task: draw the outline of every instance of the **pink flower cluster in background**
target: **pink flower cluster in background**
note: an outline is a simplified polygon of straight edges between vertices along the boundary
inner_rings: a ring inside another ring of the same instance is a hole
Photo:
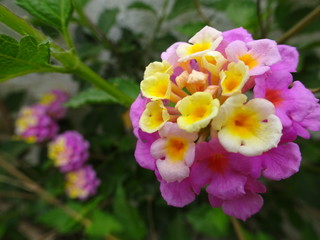
[[[65,173],[66,185],[66,193],[71,198],[79,198],[80,200],[84,200],[96,193],[97,188],[100,184],[100,180],[98,179],[94,170],[91,165],[84,165],[89,156],[89,142],[85,140],[81,134],[75,131],[67,131],[57,136],[59,128],[57,120],[61,119],[66,116],[67,108],[63,105],[69,100],[69,95],[65,92],[61,90],[53,90],[43,95],[39,102],[33,105],[21,109],[15,123],[15,133],[18,138],[29,143],[44,142],[44,141],[53,139],[48,145],[48,152],[49,158],[53,160],[53,164],[63,173]]]
[[[20,111],[17,119],[15,123],[15,133],[18,138],[22,139],[29,143],[39,142],[43,142],[45,140],[53,138],[57,134],[58,130],[58,126],[56,122],[51,117],[47,115],[46,109],[42,106],[38,105],[32,105],[34,106],[23,107]]]
[[[100,180],[97,178],[96,173],[92,167],[92,166],[88,165],[80,168],[74,171],[73,171],[66,173],[65,177],[66,181],[66,191],[67,195],[71,198],[78,198],[81,200],[86,200],[87,198],[96,194],[97,187],[100,185]]]
[[[81,200],[85,200],[96,193],[97,188],[100,184],[100,180],[96,176],[94,169],[89,165],[84,165],[87,160],[89,156],[89,142],[86,141],[81,134],[75,131],[67,131],[57,136],[53,141],[52,140],[49,144],[48,154],[50,159],[52,159],[55,166],[59,168],[61,172],[65,173],[66,187],[66,191],[67,195],[71,198],[78,198]]]
[[[132,105],[130,113],[134,134],[138,138],[135,153],[136,160],[141,167],[154,171],[159,182],[162,196],[169,205],[182,207],[192,202],[203,188],[207,193],[210,204],[214,207],[221,207],[226,214],[245,220],[260,210],[263,204],[263,199],[260,194],[266,192],[266,187],[260,181],[261,176],[273,180],[279,180],[287,178],[300,170],[301,154],[298,145],[293,142],[297,137],[310,138],[309,130],[320,131],[320,109],[318,101],[308,89],[299,81],[294,81],[290,72],[295,72],[298,64],[298,53],[294,47],[278,44],[274,41],[267,39],[254,40],[245,29],[239,28],[224,32],[206,26],[192,37],[188,43],[178,42],[169,47],[161,56],[162,60],[151,63],[147,66],[140,86],[141,93]]]
[[[89,143],[83,138],[81,134],[75,131],[67,131],[62,134],[58,135],[53,141],[49,143],[49,148],[48,152],[49,158],[53,160],[55,166],[59,168],[62,172],[66,172],[78,169],[86,162],[89,156],[89,152],[88,151],[89,147]]]
[[[44,94],[41,100],[37,103],[27,107],[22,108],[17,117],[15,124],[15,133],[17,137],[30,143],[38,142],[42,142],[48,140],[52,138],[57,134],[58,130],[58,123],[55,121],[64,117],[66,112],[66,108],[62,105],[69,99],[69,95],[65,92],[61,90],[53,90],[48,93]]]

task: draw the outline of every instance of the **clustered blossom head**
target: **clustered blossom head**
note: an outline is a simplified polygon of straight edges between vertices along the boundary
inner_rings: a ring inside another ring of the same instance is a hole
[[[77,198],[81,200],[85,200],[96,193],[97,188],[100,184],[100,180],[98,179],[94,170],[91,165],[84,165],[88,159],[89,155],[89,142],[85,140],[81,134],[75,131],[67,131],[57,136],[53,141],[49,142],[48,153],[49,158],[53,160],[54,165],[59,168],[62,173],[65,173],[65,179],[66,181],[65,188],[67,195],[71,198]]]
[[[96,174],[92,166],[88,165],[80,168],[74,171],[66,173],[65,177],[66,181],[66,191],[67,195],[71,198],[78,198],[81,200],[85,200],[89,197],[95,194],[98,186],[100,185],[100,181],[96,176]]]
[[[30,143],[38,142],[42,142],[48,140],[52,138],[57,134],[58,130],[58,125],[56,120],[61,119],[66,114],[66,108],[62,105],[69,99],[69,95],[65,92],[61,90],[53,90],[48,93],[44,94],[40,101],[33,105],[26,107],[22,108],[19,113],[15,123],[15,133],[17,137]]]
[[[58,130],[58,126],[56,122],[50,117],[46,113],[46,109],[39,105],[34,105],[22,108],[19,113],[15,123],[16,128],[15,129],[15,133],[19,139],[21,139],[29,143],[40,142],[53,138],[56,134]]]
[[[49,158],[53,160],[55,166],[59,168],[62,172],[66,172],[78,169],[83,165],[88,158],[89,154],[88,152],[89,144],[82,136],[82,135],[75,131],[68,131],[64,133],[57,136],[53,141],[49,143],[48,152]]]
[[[60,90],[53,90],[45,94],[44,94],[38,103],[21,109],[15,123],[15,133],[19,139],[32,143],[53,139],[48,145],[48,152],[49,158],[53,160],[54,165],[59,168],[61,172],[66,173],[66,193],[72,198],[77,198],[84,200],[95,194],[96,190],[100,183],[93,168],[89,166],[84,165],[89,156],[89,142],[84,139],[81,134],[75,131],[67,131],[57,136],[58,130],[58,126],[57,121],[65,116],[67,110],[63,104],[69,99],[69,95],[65,92]]]
[[[54,119],[60,119],[64,117],[66,113],[67,109],[63,104],[67,102],[69,98],[69,94],[66,92],[61,90],[55,89],[43,95],[39,102],[40,105],[43,106],[47,109],[47,114],[53,118]]]
[[[245,220],[260,210],[263,204],[263,200],[260,194],[266,192],[266,187],[258,180],[262,176],[274,180],[280,180],[289,177],[298,171],[301,159],[299,147],[294,141],[298,135],[305,138],[310,138],[308,130],[320,131],[320,108],[317,100],[309,90],[305,88],[301,82],[293,80],[291,73],[295,71],[298,63],[298,53],[294,47],[279,45],[274,41],[267,39],[254,40],[245,29],[239,28],[224,32],[206,26],[190,39],[189,43],[178,42],[169,47],[161,56],[162,60],[151,63],[146,67],[141,85],[141,93],[132,105],[130,113],[134,135],[138,138],[135,154],[136,159],[140,166],[154,171],[159,182],[161,194],[170,206],[182,207],[192,202],[202,189],[206,190],[210,204],[214,207],[221,207],[226,214]]]

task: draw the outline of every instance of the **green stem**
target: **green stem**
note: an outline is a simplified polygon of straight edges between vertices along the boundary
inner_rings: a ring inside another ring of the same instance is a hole
[[[212,26],[210,21],[205,15],[202,11],[200,5],[200,4],[198,0],[193,0],[194,6],[195,6],[198,13],[198,14],[202,20],[203,20],[206,25]]]
[[[312,88],[314,89],[309,89],[311,92],[315,94],[315,93],[319,93],[320,92],[320,88]]]
[[[47,41],[47,37],[40,32],[31,25],[24,19],[19,17],[6,8],[0,4],[0,22],[2,22],[10,28],[18,33],[22,35],[29,35],[35,38],[38,42],[42,42]]]
[[[232,225],[237,236],[238,240],[245,240],[245,238],[243,234],[243,232],[239,223],[238,220],[233,217],[230,217]]]
[[[13,165],[5,160],[0,155],[0,167],[4,169],[18,180],[30,191],[35,193],[51,204],[61,209],[69,216],[86,227],[92,223],[89,219],[85,218],[71,208],[66,205],[63,204],[60,200],[56,198],[27,176],[19,170]]]
[[[86,80],[92,84],[103,90],[114,97],[120,101],[124,106],[129,107],[133,101],[134,100],[120,91],[104,79],[102,78],[98,75],[86,65],[82,62],[80,60],[77,66],[77,68],[72,73]]]
[[[133,100],[128,96],[109,83],[104,79],[97,74],[81,61],[75,53],[73,49],[66,51],[54,43],[51,43],[52,56],[62,63],[65,66],[63,67],[52,66],[48,67],[48,72],[53,72],[72,73],[78,76],[91,83],[97,87],[103,90],[114,97],[122,104],[127,107],[129,107]],[[10,11],[6,8],[0,4],[0,21],[6,25],[13,30],[22,35],[29,35],[35,38],[39,42],[48,41],[47,37],[23,19],[17,16]],[[68,42],[69,47],[73,48],[73,45],[71,37],[69,34],[65,34],[66,41]]]
[[[305,17],[295,25],[291,28],[281,37],[277,40],[278,44],[283,43],[286,41],[301,30],[302,29],[312,22],[315,19],[320,16],[320,6],[317,7]]]
[[[107,38],[103,32],[93,23],[91,21],[83,11],[83,8],[78,5],[77,2],[78,1],[73,0],[73,2],[74,8],[79,17],[79,23],[88,29],[91,33],[104,47],[104,48],[109,49],[115,52],[117,52],[117,47],[108,39]]]
[[[261,5],[261,1],[259,0],[257,0],[256,4],[256,8],[257,14],[258,22],[260,33],[260,38],[265,38],[265,30],[264,23],[262,18]]]
[[[148,49],[149,50],[151,46],[154,42],[156,38],[157,34],[158,34],[163,22],[166,18],[166,11],[168,6],[169,0],[164,0],[162,6],[161,12],[153,32],[152,35],[152,36],[148,44],[146,49]]]
[[[75,48],[70,32],[66,27],[63,27],[62,31],[65,41],[67,44],[70,50],[74,53],[75,53]]]

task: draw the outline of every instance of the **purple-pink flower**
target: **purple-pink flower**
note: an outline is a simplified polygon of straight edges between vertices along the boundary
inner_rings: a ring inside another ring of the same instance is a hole
[[[299,171],[301,156],[299,146],[292,142],[299,136],[309,139],[311,131],[320,131],[320,107],[317,99],[300,81],[294,81],[291,73],[296,71],[299,55],[294,47],[278,44],[274,41],[267,39],[254,40],[251,35],[243,27],[222,32],[206,26],[187,42],[176,42],[160,55],[162,60],[151,63],[147,66],[140,85],[141,93],[131,106],[130,115],[134,134],[138,139],[135,152],[135,158],[140,166],[153,171],[160,184],[161,195],[170,206],[182,207],[194,201],[197,195],[205,189],[210,203],[214,207],[221,207],[226,214],[245,220],[262,209],[263,201],[262,195],[267,189],[259,180],[263,177],[272,180],[286,179]],[[254,95],[247,93],[253,89]]]
[[[66,172],[76,170],[82,166],[87,160],[89,155],[88,151],[89,147],[89,143],[85,140],[81,134],[75,131],[67,131],[62,134],[58,135],[53,141],[49,143],[49,148],[48,152],[49,158],[53,160],[54,165],[59,168],[62,172]]]
[[[74,171],[68,172],[67,172],[65,176],[66,184],[65,183],[66,191],[67,195],[71,198],[77,198],[81,200],[85,200],[91,196],[95,195],[98,187],[100,184],[100,180],[97,178],[96,173],[92,167],[92,166],[88,165],[87,166],[83,166],[83,167]]]
[[[47,115],[46,108],[40,105],[31,105],[33,106],[24,107],[21,109],[15,122],[15,133],[17,137],[26,141],[30,143],[41,142],[53,138],[57,134],[58,128],[57,124],[51,117]]]
[[[66,92],[61,90],[55,89],[47,93],[42,96],[39,102],[39,104],[45,107],[47,111],[47,114],[53,118],[54,119],[60,119],[64,117],[66,113],[67,109],[64,105],[64,103],[66,103],[69,98],[69,94]]]

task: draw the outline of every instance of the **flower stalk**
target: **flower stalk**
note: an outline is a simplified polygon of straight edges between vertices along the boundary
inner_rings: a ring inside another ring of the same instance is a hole
[[[133,100],[97,74],[84,63],[82,62],[76,54],[73,48],[68,51],[66,51],[56,44],[51,42],[51,51],[53,57],[62,63],[63,67],[52,66],[47,68],[48,72],[56,72],[69,73],[74,74],[89,82],[107,93],[113,96],[121,104],[126,107],[129,107]],[[0,21],[16,32],[22,35],[29,35],[35,38],[39,42],[44,42],[49,40],[46,36],[36,29],[25,20],[17,16],[5,7],[0,4]],[[71,48],[73,45],[69,32],[65,37],[68,44]]]

